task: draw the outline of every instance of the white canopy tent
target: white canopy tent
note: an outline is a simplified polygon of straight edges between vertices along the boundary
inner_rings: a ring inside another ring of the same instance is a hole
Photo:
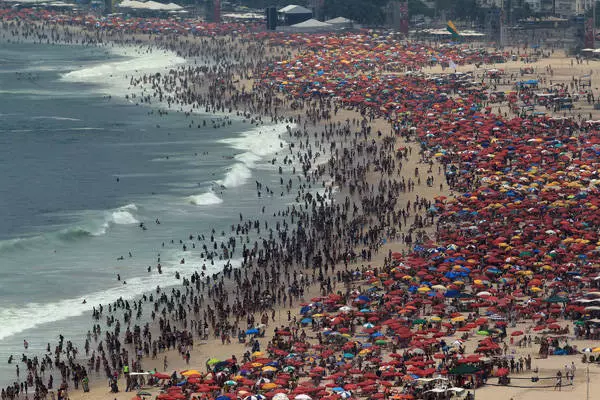
[[[339,28],[352,28],[354,24],[354,21],[344,17],[339,17],[331,19],[325,21],[326,23],[337,26]]]
[[[338,29],[334,25],[319,21],[315,19],[309,19],[309,20],[290,26],[288,30],[292,32],[323,32],[332,31]]]
[[[353,21],[347,18],[343,17],[338,17],[324,21],[327,23],[332,24],[346,24],[350,23],[351,25],[353,22]]]
[[[278,10],[279,13],[288,14],[305,14],[312,13],[312,11],[304,7],[296,5],[288,5]]]
[[[140,10],[163,11],[179,11],[184,8],[174,3],[165,4],[156,2],[151,0],[144,2],[139,1],[135,0],[124,0],[116,6],[120,8],[125,8],[135,10]]]

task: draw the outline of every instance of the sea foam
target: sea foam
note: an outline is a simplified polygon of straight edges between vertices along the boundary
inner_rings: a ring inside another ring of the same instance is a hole
[[[237,137],[224,139],[220,140],[220,143],[226,144],[234,149],[243,151],[234,157],[237,162],[229,167],[223,179],[216,182],[226,188],[238,187],[246,183],[252,176],[251,170],[260,166],[261,161],[266,161],[265,159],[284,149],[288,144],[280,137],[286,133],[287,129],[286,125],[282,124],[254,128],[243,133]]]
[[[148,73],[163,72],[168,69],[186,62],[183,58],[178,56],[173,52],[162,50],[154,50],[150,53],[134,47],[115,47],[109,49],[113,54],[127,58],[124,60],[119,60],[95,65],[75,70],[62,74],[61,79],[68,82],[87,83],[98,84],[100,89],[105,92],[112,94],[129,86],[126,77],[130,78],[132,76],[138,77]]]
[[[201,206],[210,205],[214,205],[223,203],[223,201],[220,197],[215,194],[211,192],[209,192],[198,195],[189,196],[188,199],[189,203],[194,205]]]

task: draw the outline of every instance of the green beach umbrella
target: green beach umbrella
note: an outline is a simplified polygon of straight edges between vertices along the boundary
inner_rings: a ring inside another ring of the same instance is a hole
[[[222,361],[216,358],[212,358],[207,361],[208,366],[209,365],[213,365],[218,363]]]
[[[477,332],[478,335],[482,335],[486,336],[489,335],[489,332],[484,330],[481,330]]]
[[[374,343],[378,345],[384,345],[388,343],[384,340],[378,340]]]
[[[449,373],[453,375],[457,375],[472,374],[480,370],[476,367],[470,364],[462,364],[450,370]]]

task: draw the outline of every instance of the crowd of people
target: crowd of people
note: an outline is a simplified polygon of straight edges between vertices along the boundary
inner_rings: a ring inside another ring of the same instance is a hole
[[[101,18],[42,11],[5,9],[1,14],[3,39],[75,43],[91,45],[128,44],[145,51],[158,46],[194,61],[163,73],[127,77],[131,98],[140,104],[157,104],[162,112],[179,111],[195,125],[200,118],[195,112],[231,114],[255,123],[285,122],[291,139],[282,164],[295,166],[289,177],[281,173],[280,189],[270,189],[257,182],[257,195],[264,191],[297,191],[297,204],[274,213],[281,221],[271,227],[258,216],[244,216],[223,238],[192,236],[165,244],[203,252],[207,259],[229,259],[237,252],[244,259],[240,269],[227,265],[221,273],[208,274],[201,268],[175,288],[159,288],[134,301],[116,300],[113,304],[93,306],[93,326],[81,351],[64,338],[43,356],[21,359],[24,378],[2,390],[2,400],[30,396],[41,400],[54,388],[78,390],[81,381],[101,376],[111,380],[112,391],[119,391],[118,381],[124,374],[128,390],[139,386],[147,358],[158,359],[166,350],[176,350],[192,366],[194,342],[213,336],[225,345],[235,338],[247,340],[253,349],[241,359],[209,360],[206,372],[163,374],[152,370],[148,382],[166,385],[159,399],[231,399],[264,396],[276,399],[417,398],[451,394],[488,383],[488,379],[531,369],[531,358],[510,359],[505,342],[526,333],[513,329],[518,321],[533,321],[529,333],[540,333],[540,352],[553,344],[552,334],[567,328],[564,320],[577,321],[580,330],[593,325],[577,298],[585,297],[599,264],[598,227],[600,138],[597,124],[583,120],[492,112],[490,90],[494,78],[468,79],[452,70],[458,66],[502,62],[511,54],[459,45],[433,47],[366,32],[326,35],[265,33],[235,24],[214,25],[175,20]],[[300,306],[300,315],[287,317],[287,326],[277,327],[264,353],[255,335],[271,336],[264,328],[276,321],[276,308]],[[423,71],[439,64],[449,73],[431,77]],[[464,343],[478,337],[482,339],[468,352]],[[315,286],[319,294],[308,302],[305,297]],[[249,235],[258,235],[269,232],[250,245]],[[494,106],[509,106],[496,98]]]

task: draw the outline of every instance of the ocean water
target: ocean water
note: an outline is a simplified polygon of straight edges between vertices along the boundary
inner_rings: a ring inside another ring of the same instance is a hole
[[[253,126],[233,116],[231,126],[214,130],[211,120],[217,120],[219,116],[198,114],[190,117],[174,112],[160,116],[153,107],[137,105],[123,97],[128,90],[128,76],[169,68],[185,61],[172,54],[158,51],[140,54],[133,49],[94,48],[0,43],[0,384],[15,381],[14,366],[5,363],[11,353],[19,361],[21,354],[41,354],[49,341],[55,343],[60,332],[77,343],[90,328],[92,307],[113,301],[120,297],[133,298],[153,289],[177,284],[175,270],[187,276],[205,263],[210,273],[220,270],[226,261],[215,261],[214,266],[201,258],[199,242],[196,250],[183,251],[178,240],[184,240],[192,248],[187,236],[203,234],[209,239],[212,227],[217,230],[216,239],[221,240],[220,231],[230,234],[230,225],[239,223],[239,215],[264,219],[291,203],[296,192],[280,197],[279,174],[271,159],[282,160],[287,147],[286,125]],[[255,180],[272,188],[278,196],[257,198]],[[163,270],[162,276],[156,268],[159,253]],[[283,172],[286,183],[291,175],[290,166]],[[127,281],[127,286],[116,280],[117,274]],[[23,347],[24,338],[31,344],[26,352]],[[203,120],[208,121],[206,128],[196,127]],[[239,259],[233,256],[232,265],[239,265]],[[148,229],[139,228],[142,221]]]

